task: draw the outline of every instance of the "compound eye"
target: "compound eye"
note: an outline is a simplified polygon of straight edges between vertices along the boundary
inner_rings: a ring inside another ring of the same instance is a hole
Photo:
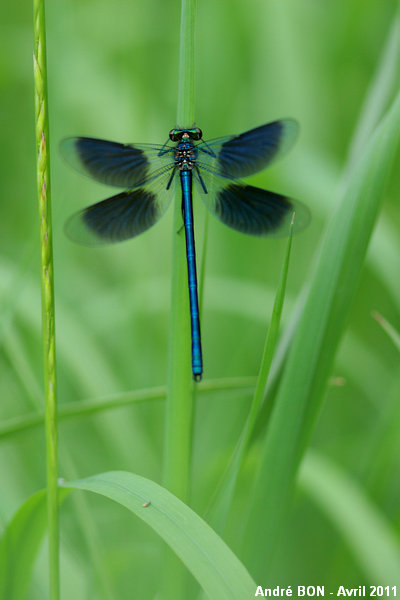
[[[202,137],[202,133],[201,129],[197,128],[193,129],[188,131],[189,135],[192,140],[197,141],[201,139]]]
[[[199,128],[197,128],[194,130],[193,139],[197,141],[201,139],[202,137],[202,130]]]
[[[177,130],[172,129],[169,133],[169,136],[170,140],[175,142],[179,140],[180,139],[179,132],[178,134]]]

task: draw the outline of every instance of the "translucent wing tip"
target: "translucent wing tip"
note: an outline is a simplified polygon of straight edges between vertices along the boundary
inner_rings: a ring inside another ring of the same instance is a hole
[[[78,172],[86,176],[93,177],[93,175],[88,168],[86,163],[85,156],[82,152],[82,144],[84,144],[86,140],[91,140],[91,138],[77,137],[68,137],[61,140],[59,146],[60,153],[68,165]]]
[[[87,226],[84,219],[86,208],[68,218],[64,225],[64,232],[69,240],[77,244],[89,247],[96,247],[112,243],[113,240],[102,238],[97,235],[91,230]]]
[[[60,140],[59,147],[60,153],[67,163],[71,166],[80,171],[80,163],[79,158],[77,154],[77,150],[76,143],[79,138],[75,137],[68,137]]]
[[[300,130],[300,126],[297,120],[290,118],[286,118],[277,121],[276,123],[280,125],[282,129],[280,137],[279,149],[274,158],[274,159],[279,159],[287,153],[293,146],[296,142],[299,136]]]

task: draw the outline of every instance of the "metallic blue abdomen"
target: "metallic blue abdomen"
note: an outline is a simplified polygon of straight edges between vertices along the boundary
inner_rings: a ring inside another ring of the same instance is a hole
[[[196,265],[195,244],[193,222],[192,191],[192,175],[191,170],[187,169],[180,170],[180,175],[182,190],[182,204],[186,241],[186,247],[188,274],[188,280],[190,307],[192,339],[192,366],[193,376],[197,382],[201,379],[203,371],[199,313],[197,283]]]

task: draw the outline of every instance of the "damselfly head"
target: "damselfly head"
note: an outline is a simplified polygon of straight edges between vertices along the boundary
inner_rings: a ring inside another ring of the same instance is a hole
[[[195,141],[199,141],[202,137],[202,132],[200,128],[192,128],[190,129],[172,129],[169,134],[169,138],[174,142],[178,142],[183,138],[189,138]]]

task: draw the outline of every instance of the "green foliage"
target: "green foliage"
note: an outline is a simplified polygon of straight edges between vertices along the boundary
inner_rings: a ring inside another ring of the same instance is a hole
[[[368,576],[370,581],[374,581],[376,585],[387,585],[387,581],[398,586],[400,582],[399,566],[400,562],[400,545],[398,537],[382,511],[374,505],[360,486],[353,480],[338,466],[310,450],[302,466],[299,476],[299,484],[316,504],[320,510],[324,512],[340,533],[351,550],[354,559]]]
[[[26,501],[19,509],[3,533],[0,543],[0,599],[5,600],[10,599],[17,600],[25,598],[34,562],[36,558],[39,546],[44,536],[47,525],[46,497],[45,492],[40,491]]]
[[[241,467],[253,435],[261,404],[265,393],[273,359],[277,345],[286,287],[292,241],[292,230],[295,214],[293,214],[290,232],[280,278],[272,311],[271,320],[266,337],[258,375],[253,397],[248,416],[229,463],[216,491],[207,516],[214,528],[219,532],[224,529],[230,510]]]
[[[332,364],[358,282],[366,251],[379,209],[386,181],[400,133],[400,92],[392,107],[367,145],[366,149],[350,177],[337,210],[330,223],[321,247],[306,302],[293,342],[264,444],[260,468],[248,509],[250,516],[246,532],[249,560],[260,573],[264,572],[275,546],[277,534],[281,525],[293,487],[294,476],[307,444],[324,396],[327,380],[331,371]],[[276,450],[280,444],[282,449],[278,456]],[[256,538],[260,543],[253,545]]]
[[[47,525],[47,516],[46,495],[43,490],[32,495],[19,509],[7,526],[0,539],[0,600],[21,600],[26,597],[34,562],[37,557],[37,553],[46,531]],[[61,502],[69,492],[63,489],[59,495]]]
[[[279,342],[251,442],[235,478],[237,483],[222,538],[253,575],[257,568],[251,557],[265,552],[265,528],[279,523],[278,537],[269,546],[268,578],[257,575],[260,586],[319,584],[334,592],[338,584],[352,587],[393,577],[398,560],[400,445],[398,348],[370,315],[374,310],[390,324],[393,341],[399,329],[400,273],[400,173],[397,153],[387,188],[382,189],[399,129],[390,107],[399,89],[399,27],[394,0],[330,2],[203,0],[197,6],[195,58],[195,119],[207,138],[241,131],[279,117],[294,117],[302,124],[298,146],[279,164],[253,178],[255,184],[297,197],[311,208],[312,225],[293,240]],[[176,119],[179,52],[180,3],[161,0],[110,3],[99,0],[77,0],[46,4],[54,238],[58,385],[60,401],[60,475],[68,480],[120,469],[165,484],[165,394],[172,388],[167,376],[172,252],[172,210],[155,228],[132,242],[93,250],[75,246],[63,236],[63,223],[73,211],[110,195],[110,189],[75,175],[60,159],[56,143],[66,135],[88,135],[121,141],[164,142]],[[2,53],[0,63],[1,143],[0,330],[1,334],[0,515],[6,524],[28,496],[45,485],[42,385],[42,359],[39,250],[37,228],[32,61],[32,14],[28,7],[10,2],[1,7]],[[184,447],[192,446],[188,500],[191,513],[204,517],[236,447],[248,416],[287,241],[254,239],[229,230],[209,218],[207,249],[203,246],[204,208],[199,201],[195,208],[196,242],[200,258],[207,250],[202,307],[205,373],[195,397],[194,421]],[[130,513],[94,495],[73,493],[62,509],[61,580],[62,598],[152,598],[158,593],[165,554],[158,535]],[[48,572],[41,552],[31,579],[31,559],[16,565],[20,578],[30,579],[29,600],[46,599]],[[242,539],[248,508],[256,508],[244,552]],[[198,594],[198,582],[187,576],[185,599]],[[309,447],[299,481],[301,493],[293,495],[297,467]],[[34,555],[37,548],[21,535],[22,550]],[[139,507],[147,518],[154,507]],[[172,507],[178,502],[161,489]],[[277,504],[283,511],[273,520]]]
[[[182,502],[162,487],[145,478],[127,472],[109,472],[74,482],[68,483],[68,487],[87,490],[103,495],[127,508],[156,531],[158,535],[166,541],[196,578],[210,599],[221,600],[240,600],[254,593],[255,585],[246,570],[226,545],[202,519]]]

